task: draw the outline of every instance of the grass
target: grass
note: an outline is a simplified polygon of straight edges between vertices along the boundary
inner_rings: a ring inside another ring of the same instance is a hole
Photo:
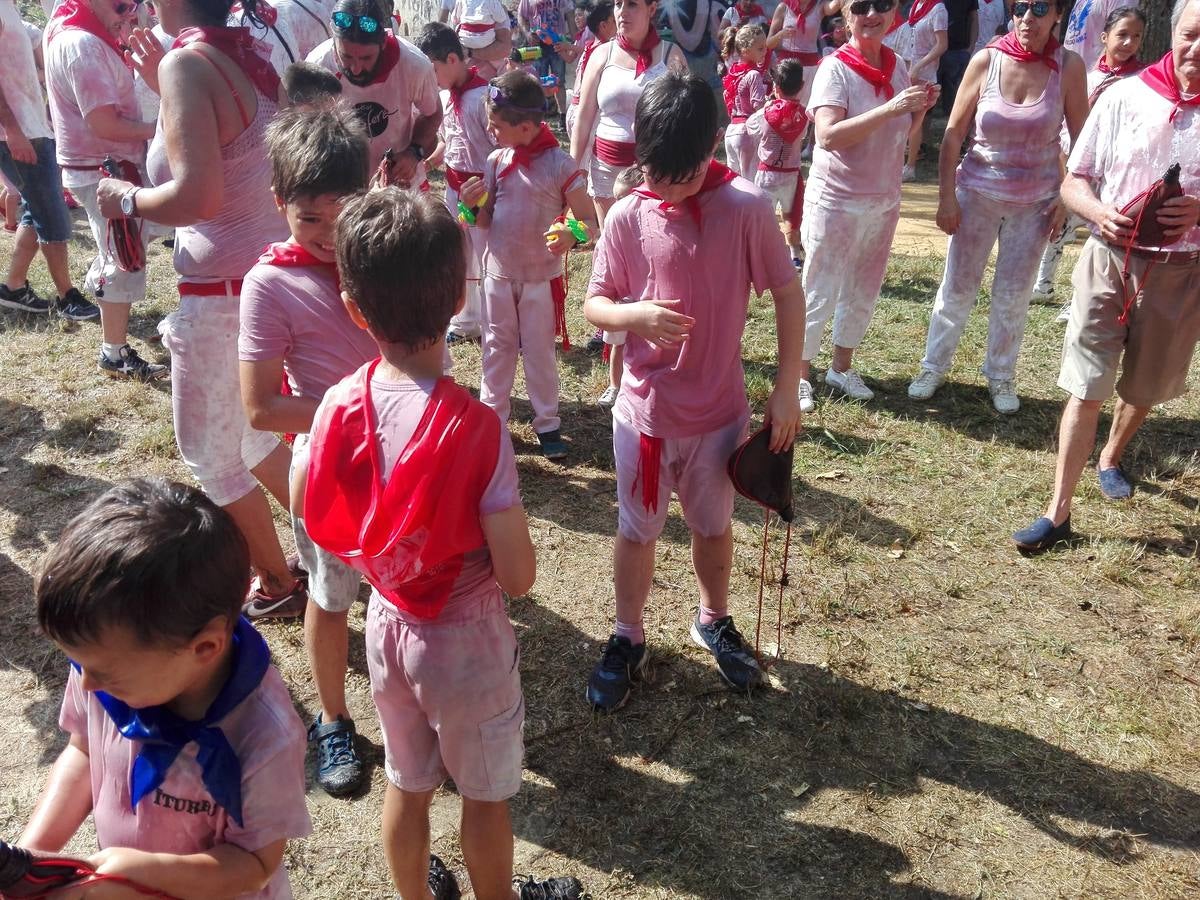
[[[540,459],[523,398],[516,403],[512,431],[539,562],[538,584],[509,608],[521,640],[528,711],[525,786],[513,804],[518,871],[577,874],[597,898],[1002,897],[1195,897],[1200,890],[1200,768],[1194,744],[1200,725],[1200,609],[1196,558],[1200,541],[1200,404],[1190,396],[1156,410],[1131,448],[1128,466],[1140,483],[1129,504],[1108,504],[1085,474],[1074,519],[1082,536],[1070,549],[1038,558],[1017,556],[1006,536],[1039,512],[1050,488],[1060,394],[1055,385],[1062,335],[1052,306],[1033,307],[1017,376],[1023,410],[1008,419],[992,413],[979,367],[985,344],[986,290],[969,325],[946,386],[930,403],[910,403],[903,390],[917,367],[942,261],[932,254],[895,254],[875,321],[857,362],[880,396],[865,406],[822,395],[796,452],[797,507],[781,653],[769,688],[748,699],[722,690],[711,665],[687,638],[686,623],[696,597],[683,524],[675,508],[662,540],[647,621],[653,656],[645,681],[619,716],[597,719],[582,704],[583,683],[612,622],[611,549],[616,500],[607,414],[590,405],[606,381],[600,364],[577,348],[561,358],[564,429],[573,455],[564,467]],[[0,315],[0,555],[0,836],[16,837],[64,740],[55,725],[66,663],[35,631],[29,598],[38,561],[68,518],[110,482],[139,473],[189,479],[173,445],[168,391],[108,381],[95,372],[96,328]],[[352,612],[351,702],[374,769],[368,794],[338,802],[309,787],[315,836],[292,844],[286,860],[298,897],[390,897],[376,830],[384,780],[362,649],[362,608]],[[739,500],[731,603],[743,630],[754,631],[761,516]],[[760,411],[774,370],[773,312],[768,298],[752,302],[744,346],[751,400]],[[298,623],[271,623],[263,629],[303,718],[312,719],[315,701]],[[151,258],[151,298],[134,317],[135,344],[152,357],[165,355],[147,339],[174,304],[169,256],[157,247]],[[434,848],[462,874],[454,796],[443,790],[434,809]],[[580,345],[588,331],[577,311],[590,260],[573,258],[571,332]],[[480,352],[472,345],[455,351],[457,378],[477,385]],[[770,578],[780,572],[781,532],[773,528]],[[77,273],[88,259],[83,239],[72,248]],[[86,831],[72,845],[82,852],[93,845]],[[46,273],[38,267],[33,284],[48,292]]]

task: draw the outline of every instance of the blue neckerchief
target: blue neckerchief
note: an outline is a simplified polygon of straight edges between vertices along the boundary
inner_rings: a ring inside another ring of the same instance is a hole
[[[232,635],[232,668],[228,679],[202,719],[190,722],[163,707],[134,709],[104,692],[96,691],[95,696],[124,738],[141,742],[142,746],[134,762],[131,777],[131,808],[135,809],[142,798],[162,785],[171,766],[185,746],[194,741],[198,746],[197,761],[201,767],[203,784],[218,805],[225,809],[239,827],[243,826],[240,763],[227,738],[215,724],[235,709],[259,686],[270,664],[270,653],[266,642],[246,618],[240,616]]]

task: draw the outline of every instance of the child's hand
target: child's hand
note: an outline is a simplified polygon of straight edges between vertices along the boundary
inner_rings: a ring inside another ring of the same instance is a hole
[[[459,199],[467,206],[471,208],[477,208],[487,194],[483,180],[477,176],[473,176],[463,183],[462,187],[459,193]]]
[[[786,451],[793,443],[801,429],[801,414],[798,397],[795,390],[780,390],[776,388],[769,397],[763,423],[771,426],[770,451],[776,453]]]
[[[695,322],[694,318],[675,311],[683,301],[679,299],[656,299],[639,301],[633,305],[631,311],[636,316],[627,329],[647,340],[662,345],[678,345],[686,341]]]

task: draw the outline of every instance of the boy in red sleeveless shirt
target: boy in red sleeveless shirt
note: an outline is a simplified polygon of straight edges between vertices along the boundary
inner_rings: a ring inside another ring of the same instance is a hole
[[[465,240],[457,222],[435,198],[389,187],[348,201],[337,223],[337,255],[345,305],[352,319],[376,340],[382,355],[330,389],[315,414],[310,460],[293,478],[293,510],[304,517],[311,539],[367,576],[373,588],[366,631],[368,667],[383,736],[388,787],[383,810],[384,848],[397,890],[403,898],[458,898],[456,879],[436,857],[430,857],[429,805],[436,789],[451,776],[463,801],[461,845],[476,897],[505,897],[512,893],[513,839],[507,803],[521,785],[524,708],[515,635],[506,614],[503,591],[515,597],[528,592],[535,578],[535,556],[519,494],[512,443],[496,414],[442,374],[445,332],[451,315],[462,307],[466,265]],[[575,879],[525,880],[513,896],[576,898],[582,889]]]
[[[635,120],[636,158],[645,173],[645,186],[612,206],[597,248],[584,312],[590,322],[609,331],[627,330],[621,389],[612,415],[619,509],[615,554],[616,627],[588,683],[587,698],[594,708],[609,712],[623,705],[646,656],[642,616],[652,583],[656,539],[663,528],[673,488],[678,494],[692,537],[692,557],[699,588],[699,612],[691,627],[691,638],[714,655],[722,677],[733,687],[746,690],[759,682],[762,672],[727,612],[732,544],[733,489],[725,464],[745,435],[749,415],[740,350],[751,288],[772,291],[777,317],[779,372],[765,412],[774,453],[790,447],[799,426],[798,388],[805,310],[803,293],[768,197],[712,159],[719,134],[716,101],[708,85],[696,76],[671,73],[653,81],[638,101]]]
[[[442,23],[430,23],[417,35],[416,44],[432,63],[441,93],[443,116],[439,132],[439,143],[426,161],[430,169],[443,162],[446,182],[445,204],[452,215],[458,216],[459,192],[466,181],[473,177],[482,178],[486,161],[496,144],[488,129],[486,101],[487,83],[473,66],[469,66],[460,39],[453,29]],[[452,318],[446,341],[452,344],[464,339],[479,339],[481,332],[480,272],[484,233],[463,217],[461,221],[467,230],[469,247],[466,304],[462,312]]]

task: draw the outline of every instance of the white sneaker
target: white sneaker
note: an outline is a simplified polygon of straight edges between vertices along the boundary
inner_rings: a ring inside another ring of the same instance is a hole
[[[1020,402],[1015,389],[1014,383],[1010,380],[989,379],[989,391],[992,399],[993,405],[997,412],[1004,414],[1012,414],[1018,411],[1020,407]]]
[[[830,368],[825,371],[824,379],[826,384],[841,391],[845,395],[851,399],[865,401],[874,399],[874,392],[866,386],[861,377],[855,370],[851,369],[844,372],[838,372]]]
[[[1040,284],[1035,287],[1032,296],[1032,300],[1038,302],[1049,302],[1053,300],[1055,292],[1053,284],[1044,285]]]
[[[945,380],[943,376],[930,370],[924,370],[911,382],[908,388],[908,395],[911,399],[923,401],[931,398]]]
[[[815,405],[813,397],[813,391],[811,383],[805,379],[801,379],[799,383],[798,392],[799,405],[801,412],[805,414],[809,413],[815,409]]]
[[[901,181],[905,183],[914,182],[916,179],[916,173],[915,166],[911,166],[905,165],[902,169],[902,174]]]
[[[605,408],[610,408],[614,406],[620,389],[610,384],[596,400],[596,405]]]
[[[1063,304],[1056,318],[1056,322],[1069,322],[1072,303],[1068,302]]]

